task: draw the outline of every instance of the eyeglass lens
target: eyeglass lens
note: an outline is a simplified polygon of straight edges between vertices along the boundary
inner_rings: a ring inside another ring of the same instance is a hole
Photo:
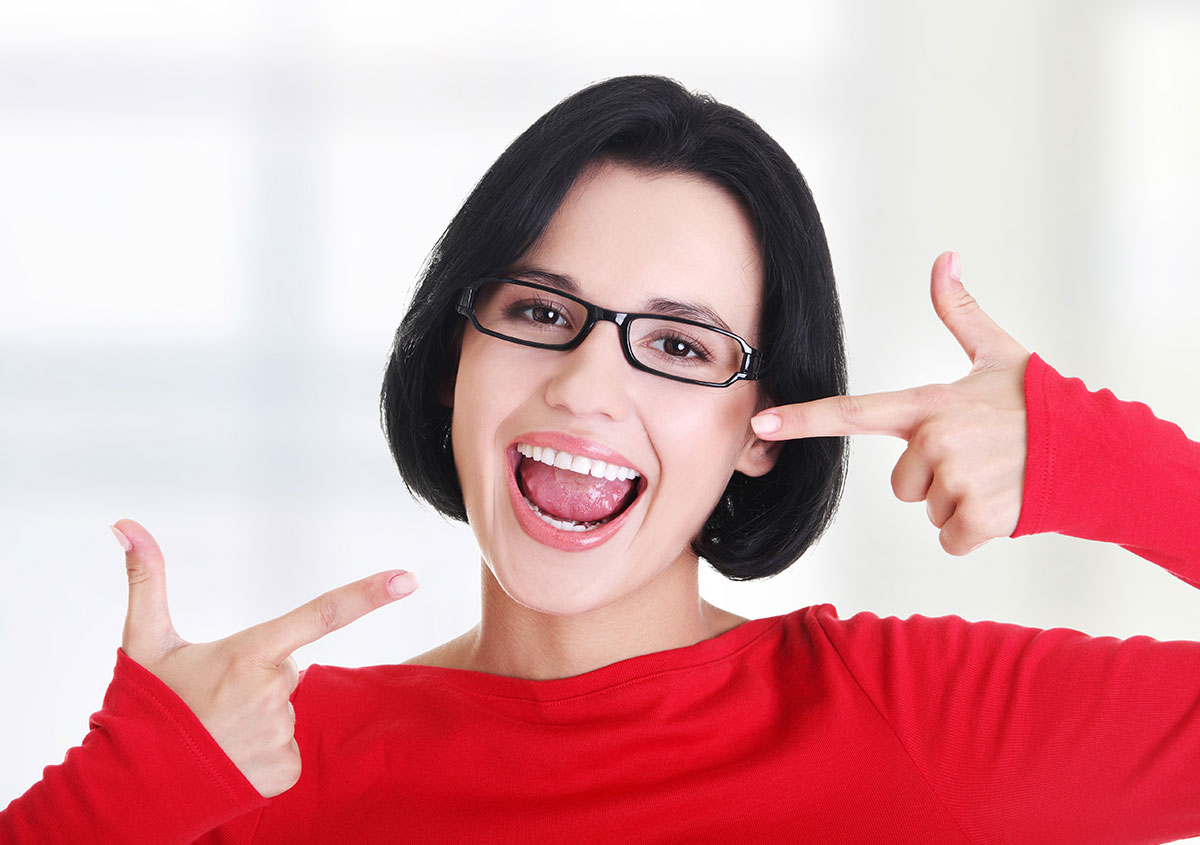
[[[633,318],[628,325],[630,346],[635,359],[647,367],[666,375],[704,382],[725,383],[740,370],[743,354],[740,344],[733,338],[719,332],[665,318]],[[550,345],[567,344],[574,340],[586,324],[588,316],[587,308],[578,302],[551,292],[502,281],[489,281],[480,286],[475,297],[474,310],[480,325],[490,331],[521,342]]]

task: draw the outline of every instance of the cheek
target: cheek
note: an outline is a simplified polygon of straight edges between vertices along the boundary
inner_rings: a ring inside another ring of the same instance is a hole
[[[500,423],[511,413],[512,399],[515,395],[513,368],[501,366],[498,362],[499,356],[490,356],[480,347],[477,334],[472,332],[464,338],[454,390],[452,429],[452,442],[458,476],[469,510],[485,476],[491,473],[499,458],[497,443]]]
[[[713,391],[718,395],[698,397],[694,394],[674,397],[662,395],[647,418],[653,426],[652,439],[657,444],[666,483],[666,468],[676,468],[671,476],[692,486],[697,498],[703,490],[705,499],[712,498],[708,505],[710,510],[723,490],[741,454],[749,433],[749,420],[755,411],[756,393],[752,385],[747,384]],[[670,488],[678,489],[673,482]]]

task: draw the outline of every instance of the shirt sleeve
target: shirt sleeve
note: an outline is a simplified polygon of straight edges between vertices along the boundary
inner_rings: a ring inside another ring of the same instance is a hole
[[[1073,845],[1166,842],[1200,834],[1200,643],[1133,638],[1094,637],[1066,628],[1043,630],[995,622],[968,622],[956,616],[893,618],[860,613],[843,622],[828,614],[818,622],[851,676],[889,726],[931,789],[971,842]]]
[[[1194,587],[1200,584],[1200,444],[1189,439],[1177,425],[1157,418],[1144,403],[1119,401],[1109,390],[1090,392],[1079,378],[1064,378],[1035,354],[1031,356],[1025,375],[1028,445],[1022,512],[1012,537],[1049,532],[1119,544],[1163,567]]]
[[[0,813],[0,841],[7,843],[88,843],[93,842],[160,843],[192,842],[223,823],[239,820],[231,829],[253,831],[253,819],[240,819],[268,803],[250,784],[182,700],[156,677],[119,650],[116,667],[101,710],[91,716],[90,729],[81,745],[69,750],[61,764],[45,768],[42,779]],[[206,841],[238,841],[227,836]]]
[[[818,623],[852,677],[893,731],[932,789],[972,842],[1149,843],[1200,835],[1200,642],[1128,638],[1094,637],[1066,628],[1043,630],[995,622],[968,622],[956,616],[895,619],[860,612],[845,622],[828,613]],[[1200,582],[1200,447],[1177,426],[1156,418],[1145,404],[1119,401],[1110,391],[1089,392],[1079,379],[1066,379],[1034,354],[1025,372],[1029,444],[1022,514],[1013,536],[1049,531],[1120,544],[1197,586]]]

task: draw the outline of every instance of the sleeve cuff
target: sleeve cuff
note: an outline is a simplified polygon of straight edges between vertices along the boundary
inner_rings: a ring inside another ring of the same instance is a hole
[[[114,678],[105,695],[103,709],[92,717],[92,728],[107,731],[119,749],[126,770],[138,773],[136,778],[155,800],[143,802],[140,813],[152,829],[169,829],[182,823],[196,836],[268,803],[234,764],[188,706],[168,686],[122,651],[118,649]]]
[[[1024,376],[1027,428],[1027,453],[1021,512],[1012,537],[1018,537],[1042,532],[1053,479],[1053,454],[1050,448],[1050,430],[1052,419],[1052,410],[1047,397],[1047,379],[1050,374],[1059,375],[1038,355],[1034,352],[1028,360]]]

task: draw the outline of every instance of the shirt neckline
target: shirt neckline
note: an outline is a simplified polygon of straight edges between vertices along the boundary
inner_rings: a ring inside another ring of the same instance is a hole
[[[577,675],[564,678],[536,680],[498,675],[479,671],[453,668],[402,664],[395,667],[407,677],[425,677],[434,682],[450,684],[465,692],[485,697],[545,702],[559,701],[595,693],[667,673],[691,668],[729,658],[781,624],[787,615],[747,620],[717,636],[690,645],[632,657]]]

